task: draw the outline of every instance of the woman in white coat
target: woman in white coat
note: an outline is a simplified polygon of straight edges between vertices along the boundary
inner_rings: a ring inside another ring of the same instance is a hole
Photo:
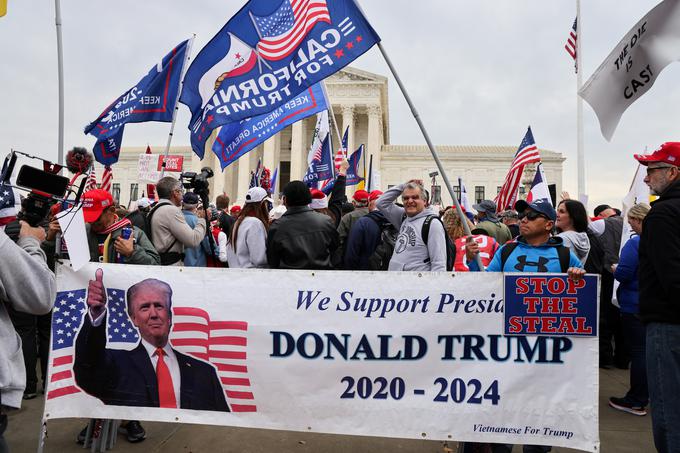
[[[266,191],[258,186],[248,190],[244,205],[233,227],[230,240],[227,246],[227,260],[230,268],[262,268],[267,266],[266,249],[266,241],[269,222],[267,202],[271,201]]]

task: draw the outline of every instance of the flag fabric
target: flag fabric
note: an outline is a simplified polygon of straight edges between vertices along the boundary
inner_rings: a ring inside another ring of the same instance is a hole
[[[96,137],[97,141],[93,149],[96,160],[104,165],[111,165],[118,161],[124,128],[127,123],[138,123],[150,121],[171,122],[179,90],[179,83],[186,56],[189,40],[179,44],[158,63],[135,85],[114,101],[103,111],[99,117],[85,128],[85,134],[90,134]]]
[[[94,190],[98,188],[98,187],[94,165],[91,165],[88,172],[86,183],[84,190],[87,191]]]
[[[545,200],[552,206],[552,201],[547,181],[543,170],[542,163],[538,163],[536,167],[536,173],[529,193],[526,199],[527,203],[530,203],[536,200],[542,199]]]
[[[276,61],[288,57],[303,40],[308,32],[319,22],[331,23],[330,15],[325,0],[284,0],[279,8],[272,14],[265,16],[251,15],[260,36],[260,40],[257,45],[258,54],[268,60]]]
[[[310,187],[316,187],[319,181],[333,179],[333,169],[331,147],[330,134],[328,134],[322,144],[320,160],[314,159],[310,165],[306,173],[303,178],[303,181]]]
[[[102,176],[101,189],[108,191],[106,192],[111,192],[112,181],[113,177],[111,168],[110,166],[106,166],[105,168]]]
[[[249,184],[249,188],[259,187],[259,183],[261,167],[261,161],[259,158],[258,161],[255,171],[251,171],[251,179]]]
[[[572,58],[573,58],[575,66],[575,71],[578,72],[577,59],[577,26],[578,16],[574,21],[573,25],[568,37],[565,45],[565,49]]]
[[[274,172],[271,178],[271,186],[269,192],[271,194],[277,193],[276,192],[276,186],[278,174],[278,168],[279,167],[275,168]]]
[[[336,171],[340,168],[342,161],[348,157],[348,136],[349,126],[347,126],[343,135],[341,145],[337,152],[335,156],[334,163],[334,167]]]
[[[632,104],[650,90],[658,76],[667,65],[680,59],[680,3],[676,0],[664,0],[655,7],[636,24],[621,40],[581,89],[578,93],[594,110],[598,118],[602,135],[609,141],[612,137],[624,112]],[[630,124],[634,129],[637,124]]]
[[[218,158],[223,169],[251,150],[288,126],[313,114],[327,109],[329,105],[322,85],[319,83],[309,88],[298,96],[291,102],[279,107],[273,111],[259,116],[242,120],[222,126],[212,146],[212,150]],[[197,149],[202,149],[200,144],[196,144]]]
[[[359,183],[365,179],[357,174],[359,173],[358,169],[362,154],[364,150],[364,146],[363,144],[348,158],[349,166],[346,176],[346,185],[349,186],[360,184]]]
[[[330,131],[328,112],[327,109],[317,113],[317,120],[312,140],[312,144],[308,153],[307,164],[311,165],[312,161],[315,160],[320,161],[322,156],[323,143]]]
[[[10,185],[0,184],[0,227],[3,227],[16,219],[17,211],[16,204],[17,206],[18,197],[14,189]]]
[[[472,203],[470,203],[469,196],[465,186],[461,177],[458,177],[458,182],[460,193],[460,198],[459,202],[465,210],[467,216],[473,216],[477,214],[477,211],[472,207]]]
[[[220,321],[212,320],[206,311],[191,307],[173,307],[173,322],[170,338],[171,346],[181,352],[210,363],[215,367],[232,412],[256,412],[256,407],[246,367],[247,352],[246,350],[248,323],[240,321]],[[57,292],[53,313],[52,330],[52,352],[50,356],[50,376],[47,396],[47,400],[81,392],[74,382],[73,367],[75,348],[75,340],[84,318],[87,314],[86,297],[86,289]],[[139,332],[130,321],[127,311],[125,299],[125,291],[120,289],[107,289],[107,348],[133,350],[139,342]]]
[[[380,38],[363,16],[354,0],[336,0],[327,3],[323,0],[285,0],[281,2],[269,0],[250,0],[225,25],[197,55],[187,72],[180,101],[189,107],[191,114],[190,128],[192,148],[200,157],[206,141],[214,129],[223,125],[267,113],[289,102],[302,92],[346,66],[372,47]],[[255,51],[256,64],[243,64],[238,74],[228,74],[220,79],[221,75],[234,69],[234,45],[240,48],[241,44]],[[327,10],[326,16],[320,14],[323,9]],[[279,5],[274,11],[271,4]]]
[[[495,200],[498,212],[512,208],[516,200],[518,190],[524,170],[526,164],[540,162],[540,156],[530,127],[529,127],[514,157],[501,189]]]

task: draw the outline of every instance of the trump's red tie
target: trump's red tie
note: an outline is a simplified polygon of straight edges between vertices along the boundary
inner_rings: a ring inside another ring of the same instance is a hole
[[[157,348],[156,353],[158,360],[156,368],[158,388],[160,408],[177,408],[177,405],[174,388],[171,375],[168,367],[163,358],[165,354],[162,348]]]

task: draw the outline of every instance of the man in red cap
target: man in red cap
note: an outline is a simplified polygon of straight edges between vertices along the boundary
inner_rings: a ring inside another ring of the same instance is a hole
[[[101,189],[95,189],[83,193],[82,203],[85,222],[89,224],[87,228],[88,242],[90,250],[91,261],[98,262],[124,262],[128,264],[140,264],[155,265],[160,264],[159,254],[142,229],[133,226],[130,220],[126,218],[121,219],[116,215],[114,202],[112,196],[108,191]],[[121,233],[125,227],[133,230],[128,240],[121,237]]]
[[[646,347],[647,369],[654,439],[658,452],[675,452],[680,451],[680,375],[680,167],[680,142],[668,142],[649,155],[634,155],[635,159],[647,167],[647,175],[644,181],[650,188],[652,194],[659,195],[645,219],[639,246],[639,298],[640,318],[646,325]]]

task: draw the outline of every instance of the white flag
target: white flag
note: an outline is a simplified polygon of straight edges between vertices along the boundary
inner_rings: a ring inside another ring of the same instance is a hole
[[[541,199],[547,200],[552,206],[552,200],[546,178],[542,167],[542,163],[538,163],[536,167],[536,173],[529,193],[526,200],[529,204],[533,201]]]
[[[631,29],[579,91],[580,96],[591,105],[598,118],[603,136],[610,141],[621,117],[627,108],[651,88],[660,72],[673,61],[680,60],[680,0],[665,0],[654,8]]]
[[[461,205],[467,213],[471,213],[472,215],[476,215],[477,211],[473,208],[471,203],[470,203],[468,194],[465,186],[463,182],[461,177],[458,178],[460,193],[460,199],[461,197],[460,203]]]

